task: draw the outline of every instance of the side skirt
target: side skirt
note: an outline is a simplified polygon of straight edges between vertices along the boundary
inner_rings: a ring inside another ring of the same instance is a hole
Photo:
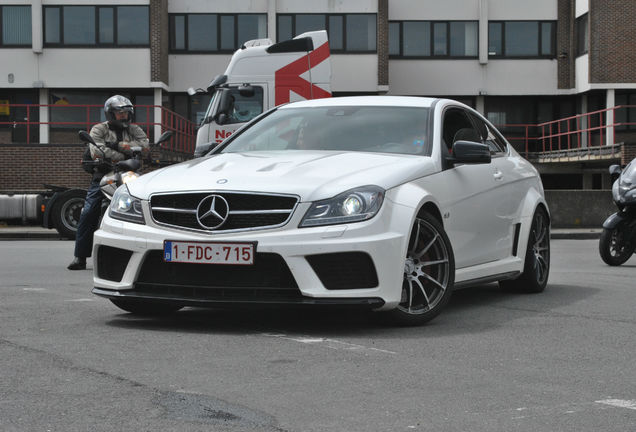
[[[513,271],[489,276],[457,282],[454,285],[454,290],[467,288],[473,286],[481,285],[497,281],[515,279],[521,275],[521,272],[517,271]]]

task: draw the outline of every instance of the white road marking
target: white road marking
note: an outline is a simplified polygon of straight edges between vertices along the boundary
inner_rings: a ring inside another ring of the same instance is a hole
[[[611,399],[606,399],[602,400],[594,401],[597,403],[603,404],[616,407],[629,409],[636,410],[636,400],[631,400]]]
[[[40,292],[48,290],[45,288],[22,288],[24,292],[25,291]]]
[[[306,337],[299,336],[295,337],[277,333],[262,333],[263,336],[270,337],[275,337],[281,339],[289,340],[305,344],[321,344],[328,348],[336,350],[363,351],[371,351],[389,354],[397,354],[396,352],[370,347],[366,347],[362,345],[349,343],[328,338]]]
[[[64,301],[71,302],[91,302],[95,300],[91,298],[77,298],[79,299],[74,299],[66,300]]]

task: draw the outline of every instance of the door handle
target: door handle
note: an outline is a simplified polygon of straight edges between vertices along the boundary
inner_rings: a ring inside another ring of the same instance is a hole
[[[495,180],[501,181],[503,178],[503,172],[499,170],[498,170],[494,172],[493,176]]]

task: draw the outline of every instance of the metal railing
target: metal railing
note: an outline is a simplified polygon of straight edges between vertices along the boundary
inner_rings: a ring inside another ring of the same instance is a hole
[[[45,105],[31,104],[0,104],[0,128],[19,130],[20,139],[12,141],[28,143],[40,142],[38,138],[41,125],[45,125],[49,128],[47,132],[50,137],[58,132],[74,132],[81,129],[90,130],[92,126],[104,120],[103,105],[69,104],[49,104]],[[180,115],[162,106],[150,105],[135,105],[135,123],[143,129],[152,141],[158,138],[155,134],[155,127],[160,127],[161,133],[168,131],[174,131],[173,137],[162,145],[163,149],[175,152],[193,154],[196,141],[196,124]],[[47,108],[47,121],[40,120],[40,108]],[[8,117],[13,119],[3,120]]]
[[[500,124],[496,125],[511,144],[527,157],[531,153],[576,149],[584,147],[601,146],[615,143],[617,131],[629,130],[636,132],[636,123],[627,120],[636,117],[636,105],[620,105],[615,107],[572,116],[538,124]],[[47,125],[49,136],[53,135],[58,131],[75,131],[79,129],[89,130],[95,124],[103,120],[103,105],[51,104],[47,105],[29,104],[0,104],[0,132],[3,127],[11,129],[25,128],[22,139],[17,142],[41,142],[33,137],[39,135],[40,125]],[[159,138],[155,134],[155,127],[159,126],[162,132],[169,130],[175,132],[171,140],[163,144],[164,149],[180,153],[193,154],[195,146],[197,125],[184,117],[169,110],[163,106],[149,105],[135,105],[136,117],[135,122],[145,130],[151,140]],[[47,121],[40,121],[40,107],[47,108]],[[615,121],[618,116],[626,121]],[[11,116],[14,120],[1,120]]]

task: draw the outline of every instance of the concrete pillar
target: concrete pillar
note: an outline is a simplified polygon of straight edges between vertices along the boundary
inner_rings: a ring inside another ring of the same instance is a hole
[[[485,96],[479,94],[476,98],[476,102],[475,109],[480,113],[485,116]]]
[[[44,88],[39,88],[39,121],[41,122],[39,126],[39,131],[40,143],[45,144],[49,143],[49,106],[45,106],[49,104],[49,93],[48,89]]]
[[[43,45],[43,33],[42,31],[43,27],[42,25],[43,21],[42,0],[31,0],[32,26],[32,49],[34,53],[38,54],[42,53]]]
[[[484,65],[488,63],[488,0],[479,0],[479,22],[478,26],[479,40],[479,63]]]
[[[268,32],[267,37],[271,40],[278,43],[277,38],[276,13],[277,9],[277,0],[268,0],[268,11],[267,15],[268,25],[267,24]]]
[[[162,122],[162,88],[154,88],[154,106],[155,104],[154,113],[154,124],[155,122],[154,131],[154,142],[158,139],[162,132],[161,122]]]
[[[608,125],[606,129],[606,145],[614,145],[614,126],[609,126],[614,124],[614,110],[606,111],[606,125]],[[615,105],[615,89],[608,89],[606,95],[606,108],[613,108]]]

